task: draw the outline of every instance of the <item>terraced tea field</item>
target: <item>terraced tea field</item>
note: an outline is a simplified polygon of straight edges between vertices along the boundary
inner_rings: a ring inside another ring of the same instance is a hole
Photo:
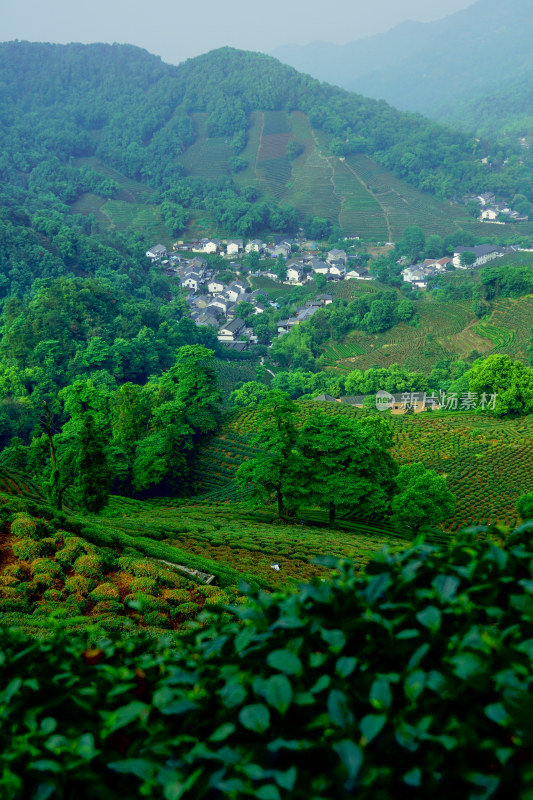
[[[124,230],[131,228],[143,231],[155,241],[168,241],[169,235],[161,217],[158,206],[138,203],[133,203],[123,200],[109,199],[101,208],[101,214],[106,217],[109,222],[109,226],[118,230]]]
[[[327,571],[324,567],[310,563],[313,558],[328,555],[352,558],[363,568],[373,553],[386,544],[404,546],[405,540],[401,537],[395,537],[387,527],[378,530],[370,526],[354,526],[351,531],[330,531],[321,527],[277,522],[274,514],[264,511],[255,513],[238,503],[223,504],[206,503],[152,508],[146,512],[112,521],[114,526],[132,536],[141,535],[156,539],[169,546],[175,546],[190,553],[262,578],[274,587],[309,579],[315,575],[326,575]],[[271,568],[273,561],[281,566],[279,573]],[[321,516],[316,515],[316,523],[323,523]]]
[[[211,179],[215,179],[223,175],[230,174],[229,160],[233,155],[228,139],[224,137],[217,137],[209,138],[207,134],[207,126],[208,114],[204,113],[191,114],[197,134],[197,140],[190,146],[185,151],[180,157],[180,162],[185,168],[188,175]]]
[[[355,331],[348,335],[342,343],[326,343],[323,350],[326,368],[346,372],[356,369],[367,369],[372,366],[387,367],[394,363],[428,374],[438,360],[451,360],[462,359],[475,352],[484,356],[494,353],[504,353],[513,358],[528,362],[527,350],[533,318],[533,297],[523,297],[516,300],[504,299],[498,300],[489,321],[480,322],[471,310],[471,303],[467,301],[439,303],[429,300],[418,303],[416,309],[420,323],[415,327],[409,324],[401,323],[380,334],[371,334]]]
[[[420,415],[388,416],[397,434],[393,454],[400,463],[419,461],[447,476],[449,489],[457,496],[457,512],[442,528],[451,532],[473,524],[498,523],[512,527],[519,522],[514,507],[517,497],[531,490],[533,483],[533,417],[497,420],[484,413],[463,412],[428,412]],[[243,498],[232,482],[239,463],[253,455],[250,439],[256,429],[256,413],[252,408],[229,414],[221,435],[205,446],[201,452],[197,474],[198,490],[207,501],[234,501]],[[336,403],[320,403],[322,413],[356,415],[367,413]],[[308,402],[299,404],[303,420],[318,404]],[[301,511],[302,518],[309,519],[309,512]]]
[[[406,226],[415,224],[420,226],[426,234],[441,233],[443,229],[451,230],[455,227],[463,227],[463,223],[468,221],[464,209],[460,206],[451,206],[419,191],[401,180],[366,155],[350,155],[346,160],[347,167],[360,179],[382,208],[390,231],[389,240],[398,240]]]
[[[256,380],[256,366],[257,362],[235,361],[228,361],[221,359],[215,359],[215,366],[218,380],[218,384],[222,392],[224,403],[226,403],[231,393],[239,382],[247,382]],[[271,377],[267,372],[267,377]]]

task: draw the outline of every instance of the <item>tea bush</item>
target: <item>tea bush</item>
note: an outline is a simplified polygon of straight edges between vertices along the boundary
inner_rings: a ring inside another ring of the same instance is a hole
[[[115,601],[119,599],[119,592],[116,586],[113,583],[107,582],[98,585],[90,594],[90,598],[93,602],[108,601]]]
[[[78,557],[73,566],[75,572],[86,577],[97,579],[103,577],[103,562],[101,558],[96,555],[91,554]]]
[[[0,631],[0,751],[3,755],[0,795],[5,800],[75,797],[79,800],[206,798],[320,800],[354,797],[364,800],[506,798],[531,800],[533,781],[533,668],[533,550],[530,523],[517,531],[502,545],[465,534],[447,550],[419,541],[404,550],[383,550],[361,576],[349,562],[326,562],[335,572],[330,580],[316,580],[291,593],[259,594],[234,609],[234,621],[211,615],[177,642],[169,637],[158,640],[125,628],[126,621],[102,617],[109,629],[128,634],[121,640],[91,641],[91,633],[63,634],[60,621],[54,640],[27,635],[11,627]],[[154,628],[165,624],[154,607],[141,612]],[[51,601],[40,609],[55,610]]]

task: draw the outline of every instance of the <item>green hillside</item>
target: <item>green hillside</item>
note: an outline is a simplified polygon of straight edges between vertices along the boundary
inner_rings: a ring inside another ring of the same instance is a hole
[[[370,334],[356,330],[339,342],[328,342],[324,347],[325,367],[346,372],[356,369],[367,369],[372,366],[388,367],[392,364],[400,364],[408,369],[428,374],[437,361],[469,358],[474,353],[485,356],[494,353],[502,353],[528,364],[527,349],[529,345],[533,310],[533,299],[530,295],[514,299],[501,297],[495,302],[489,318],[480,321],[472,310],[472,303],[468,301],[453,301],[439,302],[429,299],[417,304],[418,323],[414,326],[406,323],[401,323],[382,333]]]
[[[488,171],[481,160],[492,152],[490,142],[475,142],[467,135],[317,81],[261,54],[223,48],[173,67],[146,52],[127,45],[49,45],[15,42],[0,44],[0,99],[9,107],[12,124],[1,129],[3,184],[8,204],[24,202],[32,212],[44,207],[92,215],[103,230],[138,230],[151,240],[171,241],[176,235],[226,234],[247,236],[261,231],[282,232],[295,228],[308,216],[329,219],[347,233],[375,241],[398,239],[407,225],[419,225],[427,234],[474,226],[461,205],[451,205],[447,198],[489,189],[511,197],[519,191],[532,199],[530,167],[502,160]],[[490,224],[476,230],[490,235]]]

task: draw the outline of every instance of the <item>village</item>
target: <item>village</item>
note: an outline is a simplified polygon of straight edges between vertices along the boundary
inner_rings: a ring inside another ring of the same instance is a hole
[[[190,243],[176,242],[170,252],[160,243],[145,253],[152,262],[160,262],[166,274],[178,278],[182,287],[189,291],[187,300],[191,310],[191,317],[196,324],[216,329],[218,341],[229,349],[242,350],[258,341],[254,332],[236,312],[240,303],[251,304],[253,315],[264,313],[268,304],[278,308],[278,303],[269,299],[266,290],[252,288],[251,278],[261,276],[275,282],[296,287],[314,283],[324,288],[329,282],[356,279],[368,281],[373,279],[368,270],[357,264],[351,265],[350,260],[357,262],[356,257],[347,255],[346,250],[335,248],[320,256],[316,243],[281,238],[270,245],[256,238],[246,243],[241,239],[226,240],[208,239]],[[294,326],[308,319],[321,307],[334,301],[331,294],[320,292],[316,298],[297,308],[295,314],[277,322],[277,336],[285,334]],[[226,283],[216,276],[220,268],[213,268],[201,254],[221,254],[237,278]],[[243,262],[242,257],[251,253],[257,253],[257,260],[271,259],[274,266],[252,270]],[[322,276],[322,280],[314,278],[318,275]]]

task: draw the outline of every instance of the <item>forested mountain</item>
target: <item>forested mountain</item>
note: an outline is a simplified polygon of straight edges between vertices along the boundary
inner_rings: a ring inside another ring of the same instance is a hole
[[[421,112],[437,119],[461,122],[465,105],[474,96],[490,97],[501,88],[502,82],[532,77],[533,57],[530,45],[533,29],[533,17],[529,0],[510,0],[504,4],[496,0],[479,0],[471,6],[444,19],[429,23],[406,22],[384,34],[338,46],[320,42],[301,47],[291,46],[279,48],[273,53],[283,61],[320,78],[372,97],[383,98],[397,107]],[[507,110],[506,119],[527,111],[527,106],[517,102]],[[475,122],[475,116],[467,112],[467,121]],[[489,100],[486,104],[491,116]],[[479,122],[484,122],[480,113]]]
[[[68,159],[95,156],[131,179],[141,180],[158,190],[171,188],[172,183],[189,171],[181,157],[198,138],[201,126],[196,114],[207,114],[205,134],[209,140],[222,136],[237,159],[246,146],[253,112],[301,112],[308,118],[313,130],[323,132],[336,155],[362,151],[416,187],[447,198],[453,191],[475,189],[480,184],[515,190],[518,177],[507,170],[493,170],[489,177],[480,164],[480,158],[490,153],[490,145],[475,144],[468,137],[409,114],[403,114],[385,105],[320,83],[263,55],[225,48],[191,60],[178,67],[163,64],[160,59],[134,47],[122,45],[46,45],[14,42],[0,46],[0,97],[3,109],[1,173],[5,191],[17,195],[11,185],[37,193],[50,192],[64,202],[70,202],[77,191],[111,192],[110,185],[103,185],[89,168],[83,172],[76,188],[71,186],[74,174],[66,172]],[[225,172],[239,172],[243,165],[234,159]],[[272,131],[272,135],[286,134],[287,144],[293,137],[290,130]]]

